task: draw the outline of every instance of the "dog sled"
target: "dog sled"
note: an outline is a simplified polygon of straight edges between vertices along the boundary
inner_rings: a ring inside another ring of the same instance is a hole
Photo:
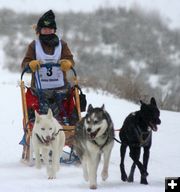
[[[62,126],[66,137],[65,144],[64,148],[65,148],[63,157],[60,158],[60,163],[64,163],[68,164],[73,163],[79,160],[73,149],[73,145],[75,124],[81,119],[81,112],[85,111],[86,107],[86,96],[82,92],[81,88],[79,86],[76,72],[74,68],[70,68],[72,69],[66,74],[68,79],[66,85],[60,90],[57,98],[60,103],[58,111],[55,117]],[[32,132],[35,119],[35,110],[41,115],[45,110],[49,108],[53,109],[53,103],[52,99],[48,101],[41,88],[40,81],[39,82],[40,75],[34,80],[39,83],[38,89],[25,84],[27,83],[24,80],[24,74],[32,73],[28,65],[23,71],[21,75],[20,85],[22,102],[23,122],[22,121],[23,126],[24,134],[22,139],[19,144],[23,145],[22,161],[27,163],[31,163],[33,159],[33,149],[31,141]],[[60,67],[59,64],[47,63],[40,66],[48,68],[53,66]]]

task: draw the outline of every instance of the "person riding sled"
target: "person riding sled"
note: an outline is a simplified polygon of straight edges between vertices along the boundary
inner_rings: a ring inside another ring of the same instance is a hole
[[[40,113],[47,113],[49,107],[53,110],[53,115],[57,118],[59,118],[59,106],[62,100],[62,92],[68,88],[68,84],[66,78],[66,72],[71,69],[74,65],[73,55],[70,50],[67,44],[64,40],[60,39],[56,33],[57,28],[55,19],[55,15],[51,9],[41,16],[37,23],[36,29],[37,38],[30,43],[28,47],[27,51],[21,65],[22,71],[27,65],[31,69],[32,75],[31,82],[31,86],[35,91],[40,90],[38,92],[40,100]],[[51,63],[58,63],[59,67],[52,65],[51,67]],[[48,63],[48,67],[41,67],[42,65]]]

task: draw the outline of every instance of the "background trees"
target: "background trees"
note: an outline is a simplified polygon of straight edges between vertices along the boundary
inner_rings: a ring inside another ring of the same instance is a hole
[[[162,108],[179,111],[180,109],[180,99],[178,95],[180,88],[179,82],[180,76],[180,30],[170,30],[167,25],[156,12],[149,13],[145,13],[137,7],[133,9],[129,10],[122,8],[99,9],[91,13],[75,13],[71,12],[62,14],[56,13],[56,19],[59,29],[58,31],[68,43],[75,57],[77,71],[80,78],[80,84],[86,87],[91,87],[108,91],[116,95],[136,102],[140,99],[149,100],[150,97],[155,96]],[[18,14],[10,10],[4,9],[0,11],[0,36],[3,47],[5,59],[4,67],[14,72],[20,71],[20,64],[26,50],[27,45],[31,40],[35,38],[35,34],[31,27],[38,19],[40,15],[30,14]]]

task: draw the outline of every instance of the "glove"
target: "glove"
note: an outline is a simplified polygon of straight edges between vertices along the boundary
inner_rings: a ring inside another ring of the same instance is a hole
[[[62,71],[67,72],[69,69],[70,71],[70,69],[72,66],[72,62],[70,60],[66,59],[63,59],[59,61],[60,65]]]
[[[33,72],[34,72],[38,69],[40,68],[40,61],[38,60],[32,60],[29,64],[29,66],[32,71]]]

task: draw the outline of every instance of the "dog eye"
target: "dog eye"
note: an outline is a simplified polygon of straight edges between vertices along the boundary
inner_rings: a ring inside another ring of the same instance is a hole
[[[89,125],[90,121],[88,118],[86,121]]]
[[[99,122],[96,120],[95,119],[94,124],[97,124]]]
[[[45,129],[46,128],[42,128],[40,129],[44,131]]]
[[[49,130],[52,130],[52,128],[49,128]]]

